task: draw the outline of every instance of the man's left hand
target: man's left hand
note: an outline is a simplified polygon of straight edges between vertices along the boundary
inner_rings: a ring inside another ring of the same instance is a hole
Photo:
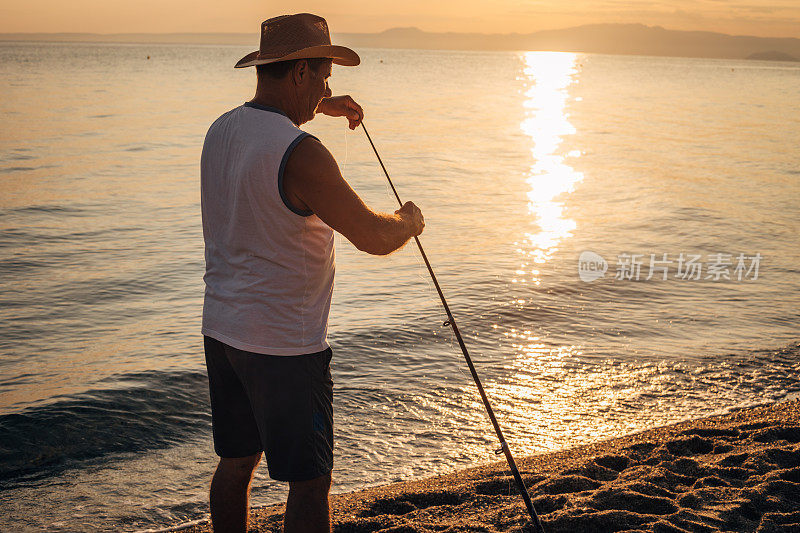
[[[353,130],[360,124],[364,115],[362,107],[357,103],[348,95],[341,96],[330,97],[322,99],[317,108],[317,111],[329,116],[334,117],[344,116],[348,119],[350,129]]]

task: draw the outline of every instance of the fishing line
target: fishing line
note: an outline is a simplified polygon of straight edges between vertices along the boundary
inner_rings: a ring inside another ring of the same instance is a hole
[[[508,445],[505,440],[483,387],[450,309],[436,277],[422,246],[418,236],[414,236],[418,249],[431,277],[447,316],[447,320],[442,325],[451,326],[479,392],[484,405],[500,442],[500,447],[494,452],[498,455],[504,454],[533,523],[539,533],[544,533],[542,526]],[[369,134],[362,120],[361,125],[400,206],[402,207],[403,203]]]

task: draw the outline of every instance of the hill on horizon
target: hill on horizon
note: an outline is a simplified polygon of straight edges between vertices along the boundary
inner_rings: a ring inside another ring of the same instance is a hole
[[[383,48],[506,51],[536,50],[636,55],[800,61],[800,39],[728,35],[714,32],[669,30],[659,26],[648,26],[641,24],[592,24],[557,30],[538,31],[526,34],[514,33],[508,34],[446,33],[427,32],[414,27],[394,28],[378,33],[334,33],[334,41],[356,48]],[[100,34],[82,33],[0,33],[0,41],[101,42],[119,43],[188,44],[229,44],[258,46],[258,35],[247,33],[166,33],[158,34],[136,33]]]
[[[636,55],[725,58],[736,59],[781,57],[785,60],[800,61],[800,38],[772,38],[749,36],[737,36],[713,32],[669,30],[659,26],[648,26],[641,24],[591,24],[557,30],[547,30],[524,34],[515,33],[506,34],[434,33],[414,28],[393,28],[377,34],[338,34],[343,43],[352,46],[396,48],[460,50],[539,50]]]

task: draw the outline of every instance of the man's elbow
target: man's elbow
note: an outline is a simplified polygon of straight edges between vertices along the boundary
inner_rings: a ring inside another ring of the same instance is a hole
[[[373,255],[381,256],[390,254],[398,248],[394,247],[384,239],[376,238],[371,238],[356,242],[351,241],[356,247],[360,251]]]

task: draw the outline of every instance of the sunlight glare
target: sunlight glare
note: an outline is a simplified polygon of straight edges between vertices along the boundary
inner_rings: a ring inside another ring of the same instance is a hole
[[[569,96],[567,88],[576,81],[576,54],[557,52],[526,52],[522,57],[525,66],[523,71],[530,86],[525,94],[526,117],[520,127],[532,140],[531,152],[534,160],[526,181],[530,187],[528,194],[529,210],[537,230],[525,234],[526,248],[521,251],[534,264],[544,264],[551,258],[564,238],[571,236],[577,224],[563,214],[564,203],[559,197],[574,190],[574,185],[582,180],[583,176],[565,163],[565,157],[577,157],[581,153],[573,150],[565,156],[557,153],[564,137],[575,133],[574,127],[568,122],[565,108]],[[541,281],[538,270],[529,270],[532,282],[538,285]],[[522,270],[529,266],[525,263]]]

